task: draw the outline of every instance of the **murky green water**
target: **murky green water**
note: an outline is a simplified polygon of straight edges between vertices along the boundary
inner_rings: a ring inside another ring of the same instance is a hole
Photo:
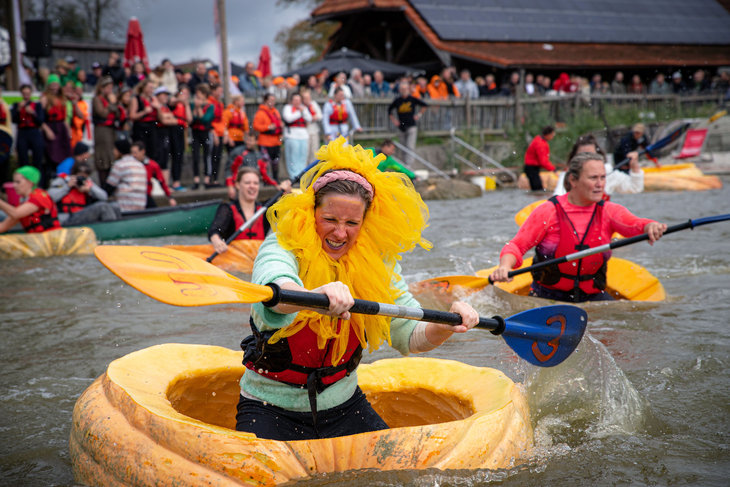
[[[671,234],[652,248],[643,242],[615,252],[646,267],[662,281],[671,299],[656,306],[604,306],[590,311],[589,332],[573,357],[555,369],[538,369],[517,361],[506,346],[487,332],[477,331],[455,338],[429,355],[500,368],[527,386],[538,447],[532,462],[509,471],[360,473],[313,479],[309,485],[364,485],[471,486],[491,484],[529,486],[558,485],[727,485],[730,468],[730,341],[727,331],[730,308],[730,223],[719,223]],[[0,261],[0,485],[74,485],[68,451],[72,409],[78,396],[115,358],[151,345],[170,342],[210,344],[236,348],[246,330],[247,310],[241,307],[176,308],[160,304],[119,282],[93,256]],[[517,230],[511,217],[534,197],[515,191],[501,191],[474,200],[431,202],[432,221],[427,235],[436,245],[431,252],[418,251],[405,257],[403,266],[409,282],[446,274],[466,274],[495,264],[502,244]],[[730,212],[730,180],[723,190],[698,193],[652,193],[614,197],[636,213],[673,224],[689,219]],[[488,290],[468,298],[485,316],[498,313],[507,316],[516,312]],[[201,243],[199,237],[124,242],[135,244]],[[365,357],[367,362],[397,354],[387,349]]]

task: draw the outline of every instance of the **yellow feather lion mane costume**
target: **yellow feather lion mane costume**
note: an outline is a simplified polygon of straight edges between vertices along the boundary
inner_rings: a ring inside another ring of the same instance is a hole
[[[301,178],[301,194],[287,194],[267,211],[267,215],[280,245],[294,254],[299,264],[299,275],[305,288],[312,289],[333,281],[340,281],[347,285],[353,297],[392,304],[401,293],[393,284],[400,279],[394,269],[402,254],[419,245],[428,251],[432,245],[421,236],[428,219],[428,208],[405,174],[394,172],[381,172],[376,168],[386,157],[382,154],[373,157],[372,151],[347,144],[343,136],[320,148],[316,155],[320,162]],[[367,211],[357,240],[344,256],[335,261],[324,251],[321,240],[316,232],[313,183],[325,172],[340,169],[349,170],[362,176],[372,185],[374,194],[372,203]],[[292,324],[277,331],[271,338],[272,343],[296,333],[307,325],[317,335],[319,348],[324,349],[327,341],[333,339],[333,363],[337,364],[345,353],[351,329],[355,332],[363,349],[376,350],[385,341],[390,344],[390,317],[355,314],[351,315],[350,326],[338,326],[339,319],[306,310],[300,312]]]

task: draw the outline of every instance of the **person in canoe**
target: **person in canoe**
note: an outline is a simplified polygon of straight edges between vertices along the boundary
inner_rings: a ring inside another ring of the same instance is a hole
[[[392,140],[388,139],[384,139],[378,151],[374,148],[368,148],[368,150],[372,152],[373,156],[377,156],[378,152],[383,154],[386,156],[385,160],[378,165],[378,169],[382,171],[390,171],[401,172],[413,180],[417,179],[415,173],[394,159],[393,155],[395,152],[396,147]]]
[[[633,151],[626,154],[629,159],[629,167],[630,169],[628,173],[614,169],[612,165],[607,162],[605,163],[606,175],[605,193],[609,196],[614,193],[627,194],[631,194],[643,192],[644,186],[644,174],[640,167],[638,153],[637,151]],[[568,162],[577,154],[582,152],[597,153],[605,157],[605,153],[598,143],[593,135],[589,134],[578,138],[570,152],[568,158]],[[553,194],[560,195],[566,193],[564,182],[566,171],[560,173],[556,187]]]
[[[238,197],[227,203],[222,203],[218,208],[213,221],[209,228],[208,237],[216,252],[221,253],[225,252],[229,246],[225,243],[242,225],[248,221],[261,206],[257,202],[261,181],[260,173],[252,167],[244,166],[238,169],[235,186]],[[235,239],[242,239],[263,240],[270,230],[269,221],[264,217],[260,217],[245,231],[239,234]]]
[[[281,304],[269,309],[260,304],[252,305],[250,322],[253,333],[242,341],[246,371],[241,380],[241,393],[237,415],[237,430],[255,433],[261,439],[292,440],[341,436],[388,428],[358,388],[356,371],[363,349],[376,350],[385,342],[404,354],[424,352],[440,345],[456,332],[465,332],[477,324],[479,315],[467,303],[455,302],[450,309],[463,317],[463,324],[454,327],[405,319],[349,313],[354,297],[399,305],[419,306],[400,275],[399,255],[419,245],[428,249],[431,244],[421,236],[429,217],[427,208],[407,177],[400,173],[378,171],[377,166],[382,159],[359,146],[349,146],[341,136],[316,152],[320,163],[305,174],[301,181],[302,194],[288,194],[269,209],[268,214],[274,232],[263,241],[254,265],[252,281],[258,284],[276,283],[283,289],[315,292],[326,295],[330,303],[328,311],[316,312],[297,306]]]
[[[499,268],[489,276],[494,281],[509,281],[508,272],[521,265],[523,256],[531,247],[536,247],[535,263],[563,256],[581,250],[609,243],[614,231],[628,237],[648,233],[650,244],[659,239],[667,228],[665,224],[635,216],[622,206],[603,199],[606,180],[606,175],[603,156],[596,153],[580,153],[570,160],[565,181],[566,194],[552,197],[533,211],[513,239],[504,246],[501,252]],[[544,268],[533,272],[533,283],[529,295],[555,300],[574,302],[605,300],[614,299],[605,291],[607,262],[610,257],[610,252],[588,256],[582,259]]]
[[[13,173],[13,188],[21,199],[21,203],[16,207],[0,199],[0,210],[8,216],[0,222],[0,234],[12,229],[19,221],[27,233],[37,233],[61,228],[57,215],[57,207],[46,191],[38,187],[41,177],[41,172],[33,166],[22,166]]]

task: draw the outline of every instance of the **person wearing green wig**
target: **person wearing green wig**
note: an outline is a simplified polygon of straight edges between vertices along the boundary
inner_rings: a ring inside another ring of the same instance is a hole
[[[13,173],[13,188],[21,199],[21,203],[16,207],[0,199],[0,210],[6,213],[8,217],[0,223],[0,233],[6,232],[12,228],[19,222],[27,233],[36,233],[61,228],[57,215],[57,207],[46,191],[38,187],[41,177],[40,171],[32,166],[22,166]]]

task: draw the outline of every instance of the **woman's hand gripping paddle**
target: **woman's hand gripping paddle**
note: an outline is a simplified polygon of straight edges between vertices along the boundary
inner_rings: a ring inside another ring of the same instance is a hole
[[[456,286],[470,292],[477,291],[494,282],[489,278],[464,275],[455,275],[432,278],[412,284],[414,289],[427,289],[439,291],[443,293],[451,293]],[[583,258],[588,256],[633,244],[645,240],[649,240],[649,234],[643,234],[632,237],[617,240],[608,244],[594,247],[553,259],[548,260],[526,267],[510,271],[507,276],[511,277],[546,267]],[[687,221],[667,228],[664,235],[686,229],[693,229],[698,226],[713,223],[730,220],[730,213]]]
[[[327,309],[330,303],[324,294],[284,290],[273,284],[263,286],[243,281],[198,258],[176,250],[157,247],[129,246],[97,246],[94,254],[110,270],[128,284],[145,294],[164,303],[179,306],[197,306],[230,303],[262,303],[267,306],[274,306],[280,303],[292,304],[315,309]],[[481,317],[478,326],[489,330],[496,335],[503,335],[507,344],[522,358],[532,364],[545,367],[557,365],[570,355],[580,342],[587,324],[587,314],[580,308],[568,305],[555,305],[525,311],[506,319],[496,316],[492,318]],[[357,299],[349,312],[394,317],[456,325],[461,323],[461,316],[451,312],[401,306]]]
[[[283,196],[284,191],[280,189],[277,193],[264,203],[264,205],[260,208],[229,237],[226,241],[226,245],[230,245],[238,236],[252,226],[268,209],[271,206],[279,200]],[[305,173],[320,162],[316,160],[310,164],[299,174],[291,181],[292,185],[297,183]],[[206,260],[207,262],[211,263],[220,252],[214,251]]]

